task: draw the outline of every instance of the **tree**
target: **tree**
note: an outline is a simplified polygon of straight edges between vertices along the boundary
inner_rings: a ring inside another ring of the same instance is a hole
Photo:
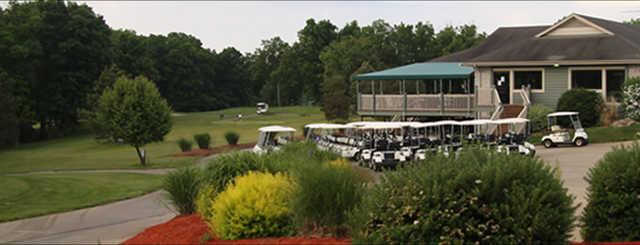
[[[334,120],[339,119],[344,120],[348,120],[350,113],[349,114],[350,103],[350,99],[346,92],[348,89],[347,85],[343,76],[336,74],[325,78],[323,85],[323,96],[324,94],[323,108],[322,108],[325,114],[325,118],[328,120]]]
[[[261,99],[265,100],[270,103],[276,102],[273,91],[276,91],[273,85],[277,82],[271,81],[271,74],[278,68],[281,58],[290,48],[289,44],[285,42],[279,37],[275,37],[268,40],[263,40],[261,48],[256,49],[254,53],[248,57],[249,63],[249,71],[252,83],[251,90],[254,95],[261,95],[262,93]],[[266,90],[263,94],[262,90]]]
[[[304,28],[298,32],[299,42],[293,46],[300,46],[294,49],[295,55],[299,60],[297,64],[298,73],[300,74],[299,78],[303,88],[303,102],[318,102],[321,98],[321,84],[324,71],[323,66],[320,60],[320,53],[337,38],[336,27],[328,20],[322,20],[316,23],[314,19],[308,19]]]
[[[57,1],[17,2],[12,1],[4,12],[2,20],[2,34],[9,37],[4,39],[0,48],[4,50],[0,66],[27,91],[21,94],[28,97],[24,101],[33,113],[33,117],[40,123],[40,138],[48,138],[51,129],[60,133],[73,129],[78,120],[78,110],[85,106],[87,93],[93,88],[93,83],[105,66],[109,63],[110,47],[110,30],[101,16],[96,15],[88,6],[71,2]]]
[[[157,88],[151,81],[146,78],[140,76],[134,79],[129,79],[123,76],[117,80],[113,87],[106,90],[100,98],[99,107],[97,113],[97,120],[105,131],[104,133],[113,139],[118,141],[122,141],[134,147],[143,166],[146,164],[146,155],[143,148],[146,144],[163,141],[165,135],[169,133],[171,129],[171,109],[166,100],[162,98]]]
[[[0,148],[8,146],[12,146],[18,143],[19,135],[19,120],[17,116],[16,100],[12,93],[13,91],[11,82],[5,72],[0,69]]]

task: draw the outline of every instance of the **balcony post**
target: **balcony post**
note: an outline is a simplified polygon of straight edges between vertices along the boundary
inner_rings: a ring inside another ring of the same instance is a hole
[[[356,84],[356,106],[358,113],[361,109],[361,96],[359,86],[359,80],[355,80]]]
[[[443,87],[443,83],[442,79],[439,79],[440,95],[440,112],[442,116],[444,113],[444,98]]]
[[[402,80],[403,99],[403,110],[402,121],[404,121],[406,120],[407,106],[407,97],[406,84],[406,80]]]
[[[373,113],[375,117],[376,114],[376,96],[375,85],[375,81],[373,80],[371,80],[371,89],[373,98],[372,107]]]

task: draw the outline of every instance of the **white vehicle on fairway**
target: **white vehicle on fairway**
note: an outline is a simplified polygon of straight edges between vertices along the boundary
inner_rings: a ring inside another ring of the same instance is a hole
[[[260,102],[256,104],[256,112],[258,115],[263,114],[267,112],[268,112],[269,106],[268,104],[263,102]]]
[[[548,148],[562,144],[567,145],[572,144],[579,147],[586,145],[588,142],[588,136],[581,124],[578,112],[556,112],[547,115],[547,125],[549,132],[551,133],[542,137],[542,144],[547,148]],[[574,130],[573,137],[570,133],[568,129],[562,128],[560,120],[565,119],[564,123],[569,123]]]
[[[290,127],[276,126],[267,126],[258,129],[259,135],[257,143],[252,150],[254,153],[261,154],[279,150],[281,146],[293,140],[294,134],[296,130]]]

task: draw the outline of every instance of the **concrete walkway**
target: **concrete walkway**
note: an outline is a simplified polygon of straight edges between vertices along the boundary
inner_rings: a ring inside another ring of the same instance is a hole
[[[594,166],[602,158],[606,152],[610,151],[614,146],[627,145],[631,144],[630,140],[629,142],[604,143],[600,144],[592,144],[582,147],[561,147],[545,149],[544,147],[540,146],[537,147],[538,154],[544,161],[553,166],[559,167],[564,186],[567,188],[569,193],[576,198],[574,200],[574,205],[578,205],[575,215],[579,218],[586,203],[586,189],[588,185],[585,179],[590,168]],[[579,233],[579,229],[575,229],[570,240],[578,241],[582,239]]]
[[[96,244],[100,243],[109,244],[119,243],[150,226],[168,221],[176,215],[167,201],[165,191],[157,191],[143,196],[96,207],[14,221],[0,224],[0,243],[41,244]]]

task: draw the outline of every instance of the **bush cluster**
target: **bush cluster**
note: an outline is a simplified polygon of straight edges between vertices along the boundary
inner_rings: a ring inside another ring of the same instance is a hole
[[[202,133],[200,134],[196,134],[194,135],[194,139],[200,149],[209,149],[211,144],[211,137],[209,133]]]
[[[579,112],[581,121],[584,127],[588,127],[597,125],[600,119],[600,114],[603,110],[604,102],[601,95],[594,91],[578,88],[580,89],[574,89],[564,92],[559,99],[557,105],[557,111],[575,111]]]
[[[233,240],[243,238],[249,238],[292,235],[295,229],[292,225],[292,214],[289,208],[291,196],[294,187],[293,183],[287,175],[280,173],[275,174],[254,172],[250,172],[246,175],[239,177],[214,199],[210,207],[213,218],[206,221],[210,227],[214,227],[214,231],[218,237],[228,240]]]
[[[531,127],[532,132],[539,132],[545,129],[547,123],[547,119],[546,115],[547,115],[553,112],[553,109],[544,105],[540,104],[536,104],[530,107],[530,108],[527,116],[530,121]]]
[[[428,162],[413,165],[385,175],[380,184],[376,185],[365,198],[363,203],[353,215],[352,224],[355,243],[385,244],[390,243],[413,244],[459,244],[466,243],[511,244],[535,243],[548,244],[566,244],[572,227],[574,207],[571,206],[572,200],[553,169],[543,163],[540,159],[514,155],[497,154],[478,149],[466,149],[456,158],[436,156]]]
[[[182,152],[188,152],[192,150],[192,148],[193,142],[184,138],[182,138],[178,140],[177,143]]]
[[[164,178],[163,187],[169,194],[169,198],[172,203],[181,214],[192,214],[195,210],[195,200],[199,191],[201,182],[200,171],[194,168],[182,168],[171,172]]]
[[[337,236],[345,236],[347,232],[348,215],[360,201],[364,192],[363,180],[354,170],[349,163],[343,160],[338,160],[317,166],[307,165],[302,165],[295,169],[293,174],[296,184],[292,202],[292,208],[294,215],[295,224],[299,231],[307,234],[312,232]]]
[[[634,77],[626,80],[623,86],[623,105],[624,111],[626,116],[636,121],[640,120],[640,77]]]
[[[226,140],[229,145],[237,145],[238,142],[240,137],[238,133],[231,131],[227,132],[226,132],[224,136]]]
[[[640,223],[638,219],[640,213],[640,146],[637,142],[631,146],[616,148],[605,155],[588,173],[586,179],[590,185],[587,189],[588,204],[583,211],[582,219],[583,225],[582,234],[585,241],[640,241]]]

